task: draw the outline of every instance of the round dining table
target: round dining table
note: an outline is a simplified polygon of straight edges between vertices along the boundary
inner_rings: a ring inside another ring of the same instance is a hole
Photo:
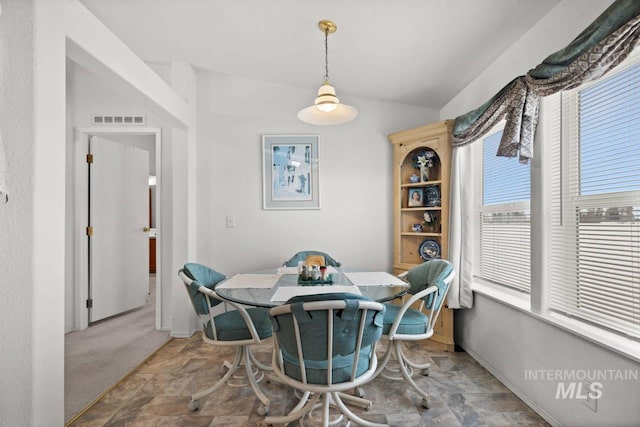
[[[331,274],[331,284],[315,284],[311,285],[299,282],[298,274],[283,274],[282,269],[274,270],[266,270],[248,274],[238,274],[217,285],[215,289],[216,293],[224,299],[249,306],[270,308],[282,305],[292,296],[324,293],[343,292],[360,294],[375,301],[382,302],[390,301],[406,294],[409,288],[409,284],[386,272],[367,272],[345,271],[341,268],[333,268]]]

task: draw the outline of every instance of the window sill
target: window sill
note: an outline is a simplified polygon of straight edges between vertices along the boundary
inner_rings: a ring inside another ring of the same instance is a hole
[[[476,280],[472,284],[472,290],[499,303],[503,304],[546,323],[556,327],[615,353],[619,354],[636,362],[640,362],[640,342],[602,329],[572,318],[556,313],[550,313],[546,315],[532,312],[530,308],[530,299],[528,295],[499,286]]]
[[[512,307],[520,311],[530,313],[530,296],[521,292],[497,285],[492,284],[483,280],[475,279],[471,286],[473,291],[483,295],[496,301]]]

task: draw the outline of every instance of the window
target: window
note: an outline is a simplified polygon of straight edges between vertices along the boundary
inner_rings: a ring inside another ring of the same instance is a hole
[[[554,160],[552,179],[552,213],[550,264],[551,310],[634,337],[640,337],[640,101],[640,64],[636,62],[606,78],[562,95],[562,143],[554,143],[551,147]]]
[[[484,138],[482,142],[482,165],[481,200],[479,200],[476,218],[478,220],[474,268],[474,275],[490,282],[529,293],[530,289],[530,166],[521,164],[515,159],[495,156],[503,133],[499,131]]]

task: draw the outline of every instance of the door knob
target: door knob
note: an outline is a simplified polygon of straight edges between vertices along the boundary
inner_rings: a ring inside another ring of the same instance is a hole
[[[150,228],[145,226],[143,229],[144,232],[149,232],[150,230]]]

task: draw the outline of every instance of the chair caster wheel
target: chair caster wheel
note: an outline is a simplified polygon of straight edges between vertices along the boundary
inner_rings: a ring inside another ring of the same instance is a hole
[[[188,409],[191,411],[195,411],[199,409],[199,400],[191,400],[188,405]]]
[[[269,407],[268,406],[260,405],[258,408],[258,413],[260,416],[264,416],[268,415],[269,411]]]
[[[429,376],[430,374],[430,369],[428,368],[426,368],[421,371],[422,376]]]
[[[425,409],[429,409],[430,407],[430,400],[426,398],[423,398],[421,403],[422,405]]]
[[[356,387],[354,390],[354,394],[356,397],[363,398],[365,394],[363,388],[361,387]]]

